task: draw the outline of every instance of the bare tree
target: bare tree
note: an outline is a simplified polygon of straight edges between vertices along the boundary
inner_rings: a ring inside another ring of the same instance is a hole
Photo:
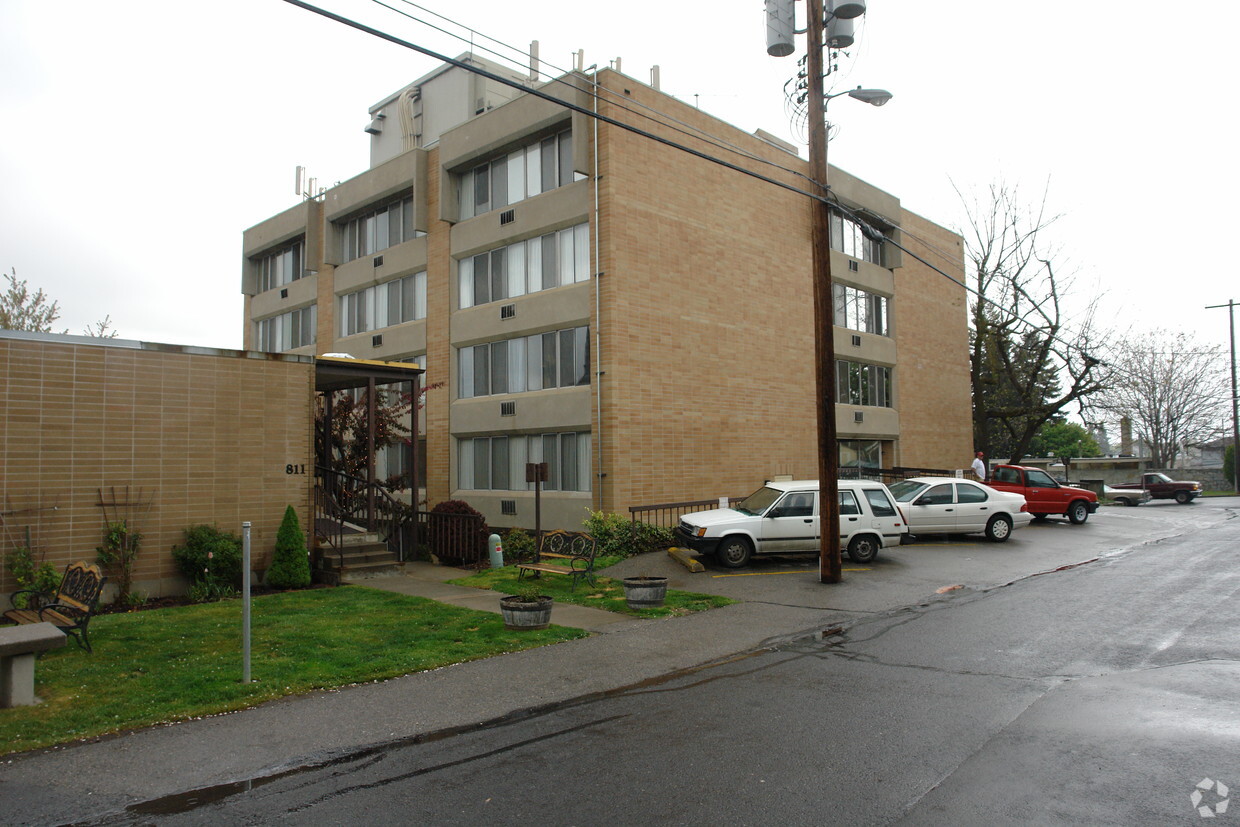
[[[59,307],[56,301],[49,301],[41,288],[31,294],[25,280],[18,280],[14,267],[11,274],[3,274],[8,284],[4,292],[0,294],[0,329],[21,330],[37,332],[52,332],[52,325],[59,317]]]
[[[41,288],[31,293],[26,281],[17,279],[15,268],[11,268],[11,274],[3,274],[8,286],[0,296],[0,329],[53,333],[52,325],[60,316],[59,301],[50,301]],[[83,330],[84,335],[100,338],[116,338],[118,334],[112,327],[110,315]],[[58,332],[63,334],[69,331],[65,329]]]
[[[1040,203],[1029,209],[1020,202],[1018,191],[992,184],[985,205],[962,198],[970,225],[965,238],[974,298],[972,309],[971,362],[975,448],[993,455],[1007,454],[1015,464],[1026,454],[1038,430],[1074,402],[1078,404],[1107,385],[1107,367],[1095,354],[1093,322],[1096,300],[1090,301],[1077,319],[1068,318],[1062,303],[1070,291],[1071,280],[1056,276],[1052,263],[1056,252],[1041,241],[1043,235],[1059,216],[1047,216],[1045,193]]]
[[[89,326],[83,331],[84,335],[99,338],[104,338],[108,339],[117,338],[118,332],[112,328],[112,322],[109,314],[104,319]]]
[[[1117,347],[1112,361],[1115,379],[1112,387],[1091,401],[1091,406],[1115,421],[1128,416],[1138,437],[1148,445],[1154,467],[1172,468],[1185,444],[1208,441],[1220,435],[1221,424],[1226,419],[1230,397],[1223,349],[1200,345],[1189,334],[1155,330],[1131,336]]]

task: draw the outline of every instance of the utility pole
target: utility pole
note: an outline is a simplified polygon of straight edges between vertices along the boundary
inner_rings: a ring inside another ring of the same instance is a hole
[[[843,579],[838,524],[838,463],[834,373],[835,363],[829,209],[827,202],[828,187],[827,134],[825,118],[826,101],[824,95],[824,15],[823,0],[807,0],[807,91],[809,173],[821,198],[811,202],[811,223],[815,340],[815,384],[818,442],[820,553],[820,583],[839,583]]]
[[[820,582],[837,584],[843,579],[839,541],[838,463],[835,370],[833,281],[832,277],[828,175],[826,107],[828,99],[845,95],[879,107],[892,98],[887,90],[858,88],[826,96],[824,50],[852,42],[852,20],[866,13],[866,0],[829,0],[831,24],[829,28],[823,0],[806,0],[807,44],[805,71],[794,88],[795,106],[805,101],[808,130],[809,173],[815,198],[811,202],[811,230],[815,379],[819,492]],[[785,58],[795,51],[793,37],[796,33],[793,0],[766,0],[768,55]],[[803,98],[796,94],[802,87],[806,90]]]
[[[1229,330],[1232,400],[1233,487],[1240,494],[1240,423],[1237,418],[1240,413],[1240,403],[1238,403],[1235,331],[1234,317],[1235,301],[1230,299],[1226,304],[1208,306],[1204,309],[1215,309],[1225,307],[1229,309]]]

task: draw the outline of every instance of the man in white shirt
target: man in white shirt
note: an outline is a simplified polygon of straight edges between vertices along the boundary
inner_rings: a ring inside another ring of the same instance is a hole
[[[978,479],[984,482],[987,480],[987,469],[983,452],[977,451],[974,459],[972,463],[972,469]]]

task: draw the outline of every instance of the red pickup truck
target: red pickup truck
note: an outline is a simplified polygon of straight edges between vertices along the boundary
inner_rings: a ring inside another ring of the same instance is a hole
[[[1177,503],[1187,504],[1202,493],[1201,483],[1197,481],[1176,481],[1164,474],[1156,472],[1144,473],[1140,482],[1110,486],[1114,489],[1133,490],[1143,489],[1147,490],[1153,499],[1175,499]]]
[[[1092,491],[1058,483],[1047,473],[1041,469],[1011,465],[997,465],[992,468],[987,485],[995,489],[1024,495],[1027,503],[1027,510],[1040,520],[1052,514],[1066,516],[1072,524],[1083,524],[1098,507],[1098,497]]]

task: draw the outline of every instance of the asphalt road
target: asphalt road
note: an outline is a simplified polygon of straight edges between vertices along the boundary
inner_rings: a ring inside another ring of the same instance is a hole
[[[721,570],[687,576],[697,590],[744,588],[753,600],[845,609],[839,626],[718,663],[428,739],[406,738],[260,778],[149,800],[126,814],[92,823],[229,824],[324,824],[385,822],[417,824],[755,824],[1197,824],[1205,806],[1218,825],[1240,815],[1226,810],[1232,784],[1240,791],[1240,524],[1235,499],[1102,510],[1084,526],[1030,526],[1002,545],[959,540],[887,550],[873,566],[846,573],[849,589],[811,588],[805,561],[771,561],[739,578]],[[890,602],[892,591],[919,595],[905,605]]]

